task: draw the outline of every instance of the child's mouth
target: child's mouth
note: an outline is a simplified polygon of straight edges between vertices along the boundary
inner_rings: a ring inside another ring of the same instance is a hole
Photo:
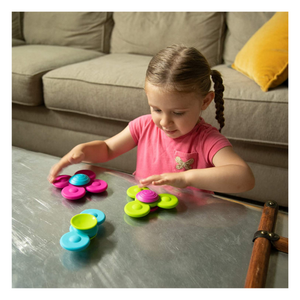
[[[163,129],[164,132],[168,135],[172,135],[178,131],[176,130],[169,130]]]

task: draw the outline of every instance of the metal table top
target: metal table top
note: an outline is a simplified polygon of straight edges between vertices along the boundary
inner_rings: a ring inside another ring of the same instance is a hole
[[[47,176],[51,166],[57,162],[59,158],[14,147],[12,151],[12,287],[50,288],[98,288],[225,288],[242,288],[244,284],[253,247],[252,238],[258,227],[263,208],[219,198],[208,194],[169,187],[151,188],[160,193],[165,192],[175,194],[179,200],[178,206],[171,210],[160,210],[140,219],[131,218],[124,213],[124,207],[128,201],[126,190],[137,183],[136,179],[130,175],[86,164],[72,165],[61,173],[71,175],[81,169],[92,169],[99,178],[108,182],[108,190],[100,194],[87,194],[83,199],[72,201],[64,199],[58,190],[47,181]],[[100,227],[97,235],[86,250],[75,252],[65,250],[60,245],[60,237],[69,231],[70,219],[75,215],[88,208],[98,209],[106,213],[106,220]],[[270,260],[266,287],[288,287],[288,255],[273,250]],[[288,214],[279,211],[275,233],[288,238]]]

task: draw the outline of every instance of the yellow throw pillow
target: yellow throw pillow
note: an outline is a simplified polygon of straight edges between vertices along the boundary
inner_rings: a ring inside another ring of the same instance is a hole
[[[288,77],[288,12],[276,12],[274,16],[259,29],[247,42],[237,55],[233,64],[232,67],[255,81],[261,88],[265,92],[283,83]]]

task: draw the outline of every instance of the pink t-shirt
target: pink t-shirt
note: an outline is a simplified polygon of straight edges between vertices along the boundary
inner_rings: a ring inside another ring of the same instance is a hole
[[[174,139],[169,137],[160,129],[155,125],[150,114],[140,117],[130,122],[129,127],[131,134],[138,147],[137,152],[137,165],[135,174],[138,179],[146,178],[153,175],[171,172],[182,172],[189,169],[199,169],[213,167],[212,159],[217,152],[222,148],[227,146],[231,146],[230,142],[214,127],[206,123],[203,118],[200,118],[200,122],[188,133],[180,137]]]

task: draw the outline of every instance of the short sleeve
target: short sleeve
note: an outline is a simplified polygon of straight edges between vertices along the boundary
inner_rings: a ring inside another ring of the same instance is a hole
[[[139,142],[139,140],[143,132],[143,130],[145,127],[146,123],[149,123],[149,115],[145,115],[137,118],[132,121],[129,122],[129,129],[132,136],[136,144],[137,146]],[[151,119],[151,114],[150,116],[150,121]]]
[[[203,150],[204,154],[206,158],[207,162],[213,165],[212,161],[214,156],[217,152],[223,148],[228,146],[232,147],[231,143],[229,142],[227,138],[222,135],[218,130],[214,128],[214,130],[209,130],[206,135]]]

